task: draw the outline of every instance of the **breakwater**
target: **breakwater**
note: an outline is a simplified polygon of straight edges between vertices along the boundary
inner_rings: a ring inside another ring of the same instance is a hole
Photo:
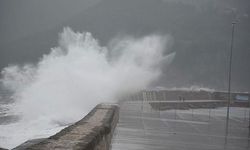
[[[222,91],[190,90],[145,90],[130,96],[128,99],[132,101],[142,101],[146,103],[149,103],[153,109],[162,110],[174,109],[178,109],[209,108],[224,107],[228,105],[228,102],[229,96],[228,92]],[[232,92],[230,95],[230,106],[233,107],[249,107],[250,105],[250,93],[246,92]]]
[[[34,150],[50,150],[54,149],[71,150],[109,150],[112,137],[114,130],[119,119],[119,108],[117,105],[107,104],[99,104],[87,114],[84,118],[72,125],[62,130],[56,134],[48,138],[31,140],[24,143],[13,149],[16,150],[21,150],[25,149]]]
[[[132,101],[149,101],[147,102],[154,101],[169,101],[178,100],[182,101],[189,100],[200,100],[198,101],[206,100],[204,101],[211,100],[218,100],[227,101],[229,97],[228,93],[224,91],[215,91],[195,90],[145,90],[133,95],[132,95],[128,98]],[[231,96],[231,101],[230,103],[234,106],[247,106],[249,105],[250,97],[250,93],[246,92],[232,92],[230,96]]]

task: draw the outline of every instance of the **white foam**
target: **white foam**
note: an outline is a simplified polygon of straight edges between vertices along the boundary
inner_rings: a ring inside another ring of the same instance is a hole
[[[188,87],[174,87],[170,88],[162,87],[157,87],[149,89],[145,89],[148,90],[163,90],[176,91],[180,90],[181,91],[203,91],[214,92],[215,90],[216,89],[206,88],[208,87],[203,87],[195,85]]]
[[[115,39],[106,47],[100,46],[97,40],[92,37],[91,33],[85,32],[81,33],[77,32],[73,32],[70,28],[65,28],[59,38],[59,46],[51,49],[51,53],[43,56],[37,64],[32,64],[21,66],[12,66],[5,68],[2,72],[3,78],[1,82],[15,93],[13,96],[15,102],[10,109],[11,113],[21,115],[21,120],[16,123],[0,126],[0,146],[8,148],[12,148],[29,139],[48,136],[57,132],[63,127],[58,125],[65,125],[76,121],[83,117],[97,104],[101,102],[113,102],[121,96],[129,93],[138,91],[146,87],[161,75],[161,64],[170,63],[175,54],[168,56],[163,55],[167,41],[167,36],[151,35],[140,38],[126,37]]]

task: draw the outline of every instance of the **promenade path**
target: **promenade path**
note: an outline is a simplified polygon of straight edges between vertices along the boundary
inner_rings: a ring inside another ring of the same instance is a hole
[[[200,109],[178,110],[174,109],[170,110],[160,111],[152,109],[148,102],[136,101],[138,102],[125,101],[120,106],[120,119],[113,137],[112,144],[112,150],[250,150],[249,127],[248,129],[249,119],[249,108],[230,108],[230,115],[228,136],[226,136],[225,120],[226,118],[226,108],[208,109]]]

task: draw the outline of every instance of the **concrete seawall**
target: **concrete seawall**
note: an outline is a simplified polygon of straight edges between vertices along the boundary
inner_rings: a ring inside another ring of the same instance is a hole
[[[152,108],[158,110],[178,109],[203,108],[207,108],[226,107],[228,104],[228,96],[229,96],[227,91],[218,91],[192,90],[144,90],[128,97],[129,100],[134,101],[142,101],[146,103],[149,103]],[[233,92],[229,95],[231,96],[230,101],[230,106],[233,107],[250,107],[250,93],[248,92]]]
[[[162,110],[179,109],[184,110],[191,109],[208,108],[225,107],[227,105],[227,101],[223,100],[192,100],[188,100],[186,101],[152,101],[148,102],[153,109],[158,110]]]
[[[69,150],[110,150],[110,144],[114,130],[119,119],[119,107],[116,105],[103,104],[99,104],[87,115],[83,119],[68,127],[62,130],[58,133],[48,138],[43,139],[39,139],[25,142],[25,143],[15,148],[15,150],[27,149],[32,150],[52,150],[56,149]]]
[[[142,101],[140,100],[147,101],[164,101],[183,100],[200,100],[198,101],[206,100],[204,101],[211,100],[218,100],[227,101],[228,99],[228,92],[226,91],[213,91],[193,90],[189,90],[191,91],[185,90],[148,90],[150,91],[145,90],[131,96],[128,98],[132,101]],[[230,102],[232,106],[249,107],[250,103],[250,93],[248,92],[232,92],[231,95],[231,102]]]

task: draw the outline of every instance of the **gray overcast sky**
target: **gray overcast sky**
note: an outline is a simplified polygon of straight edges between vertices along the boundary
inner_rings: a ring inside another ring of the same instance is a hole
[[[173,46],[169,49],[176,52],[176,56],[173,62],[170,66],[163,68],[164,74],[158,85],[163,86],[184,86],[197,85],[221,89],[226,89],[227,85],[228,53],[231,35],[231,22],[235,17],[240,16],[240,21],[237,25],[235,31],[235,37],[233,63],[233,88],[243,91],[250,90],[250,44],[250,0],[0,0],[0,69],[10,64],[21,64],[29,62],[36,62],[44,54],[49,53],[50,48],[57,45],[58,33],[61,32],[64,26],[68,26],[77,31],[89,31],[99,40],[101,44],[106,44],[109,40],[115,36],[123,33],[135,36],[141,36],[153,33],[170,34],[174,39]]]
[[[36,32],[40,32],[52,28],[73,16],[79,13],[85,9],[90,7],[102,0],[1,0],[0,3],[0,37],[1,41],[0,44],[12,41],[27,36]]]

